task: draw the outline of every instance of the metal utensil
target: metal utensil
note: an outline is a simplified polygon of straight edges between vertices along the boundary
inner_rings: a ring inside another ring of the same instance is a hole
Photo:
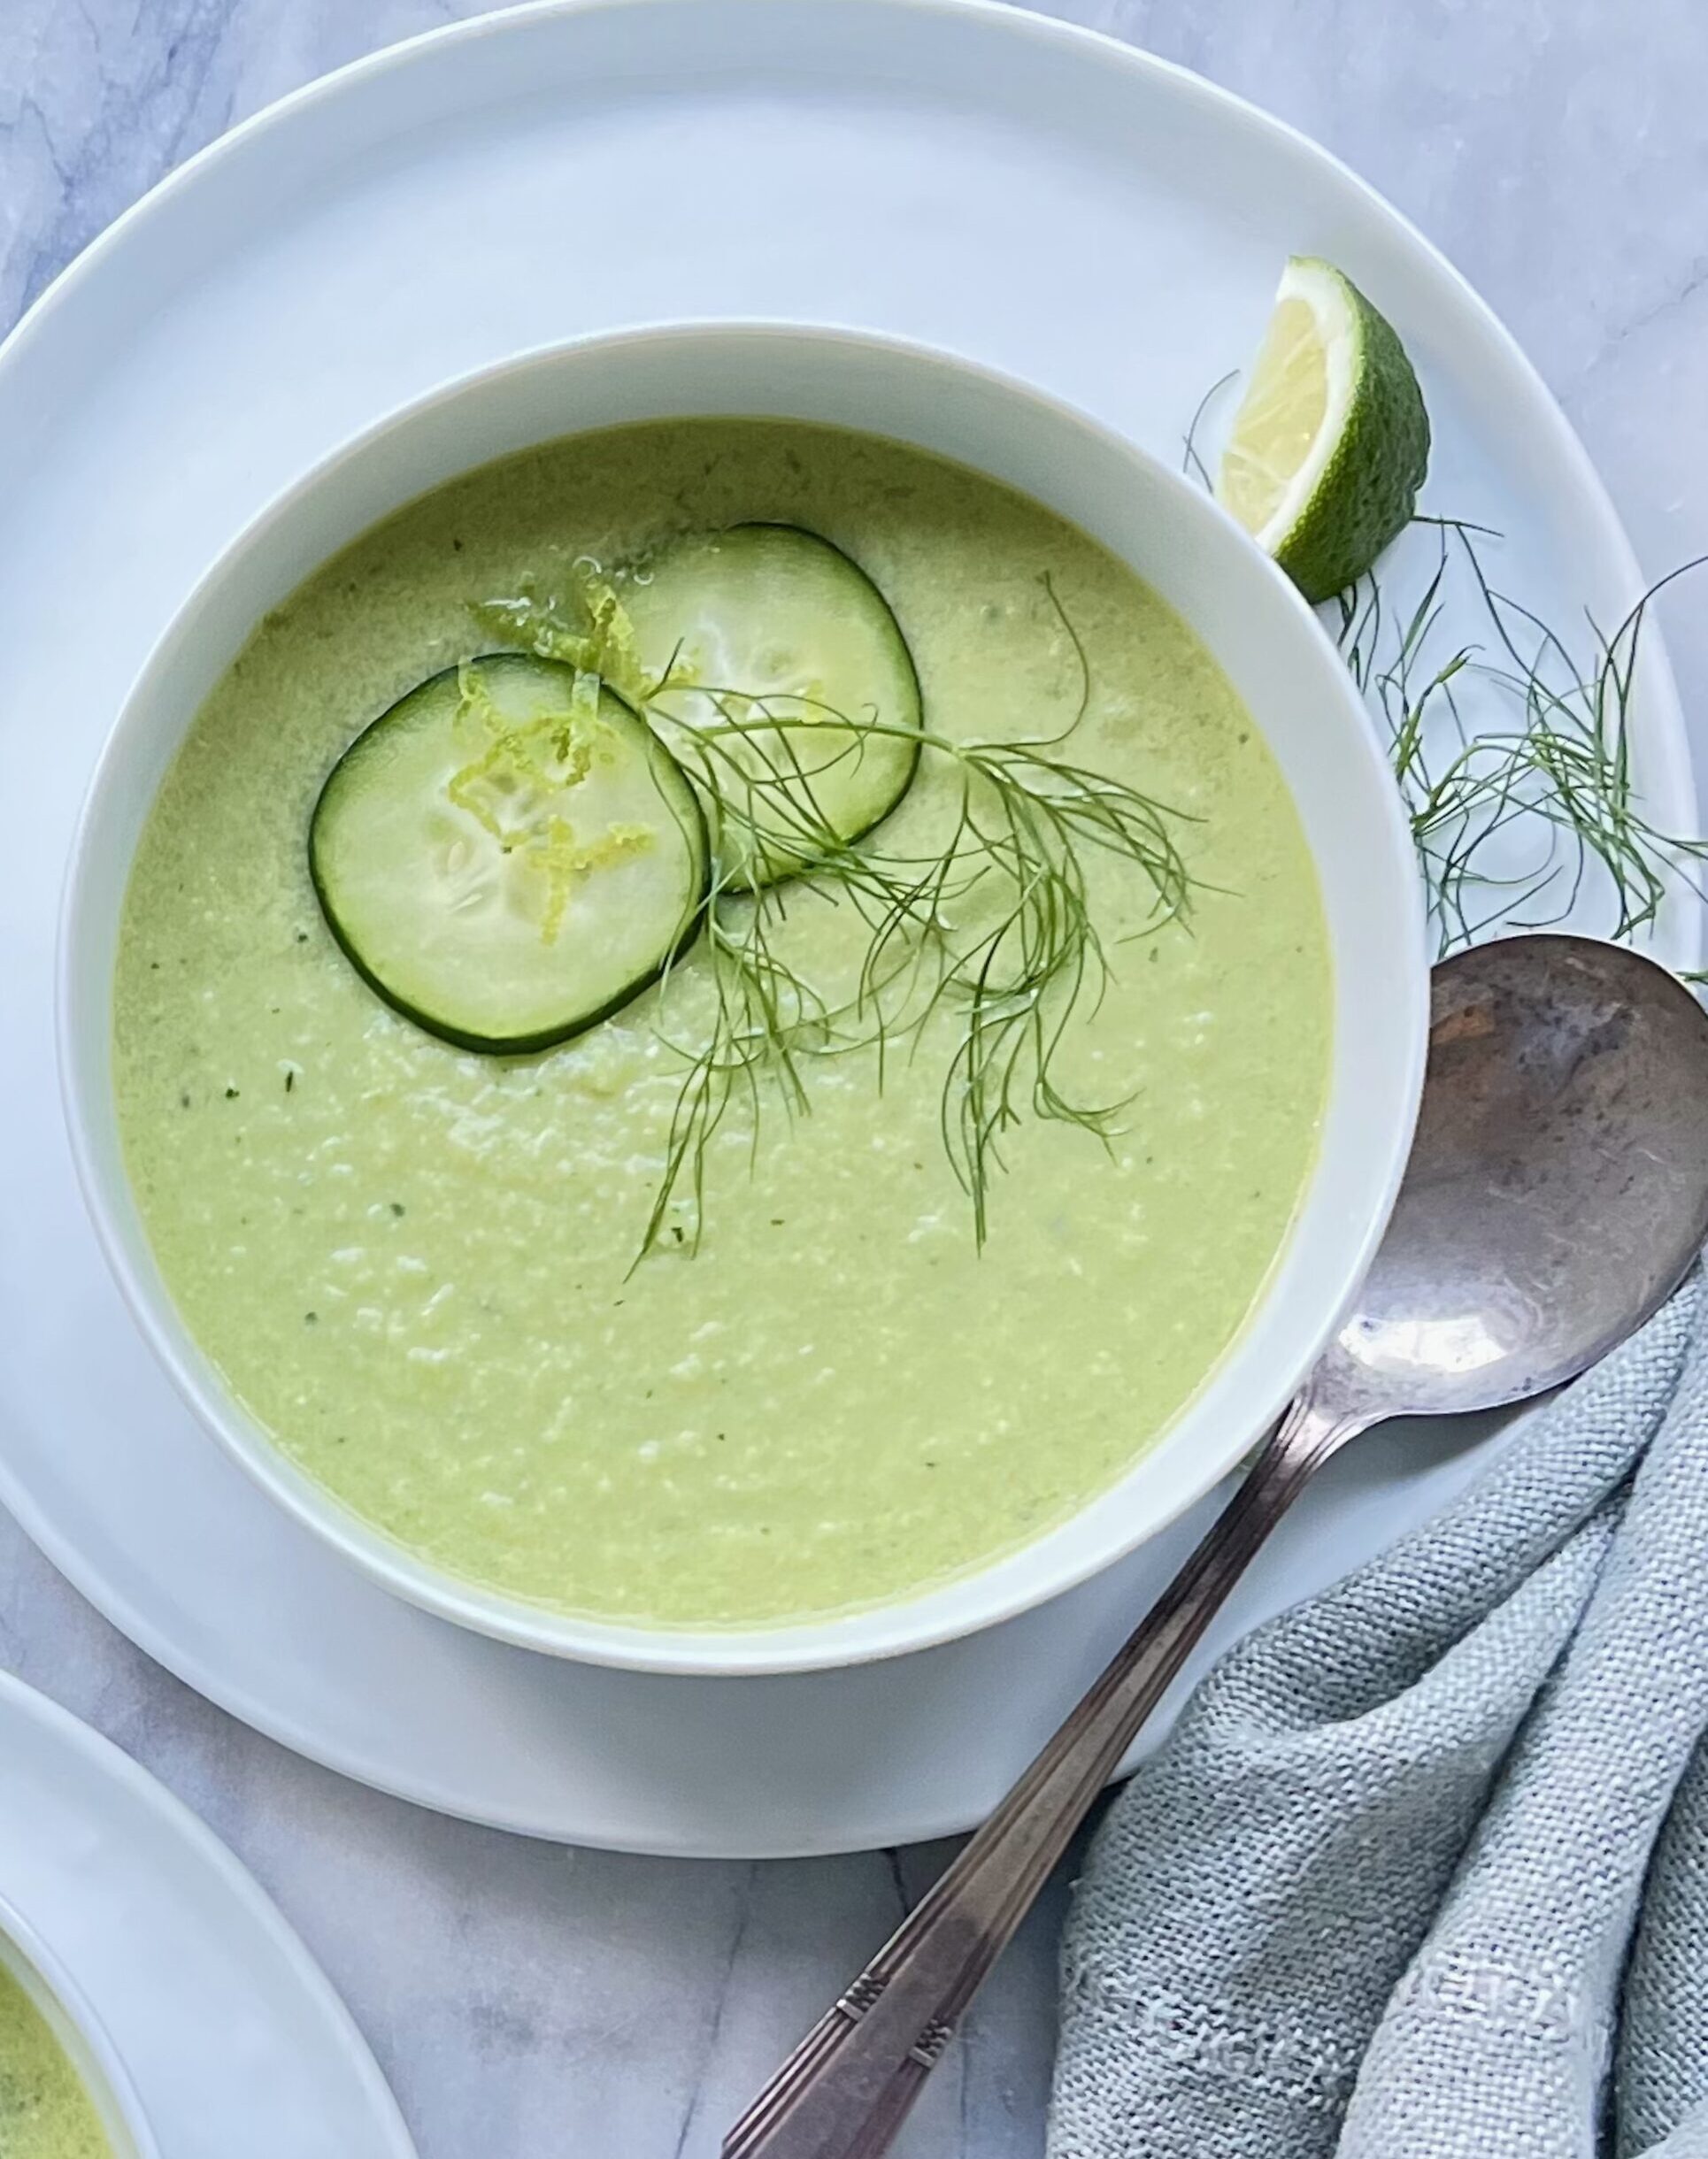
[[[1677,1286],[1708,1235],[1708,1016],[1673,976],[1627,949],[1569,935],[1511,938],[1452,957],[1434,971],[1428,1070],[1413,1151],[1388,1232],[1351,1315],[1256,1457],[1240,1489],[1163,1596],[986,1824],[726,2138],[725,2159],[875,2159],[887,2149],[954,2026],[1150,1712],[1269,1532],[1317,1468],[1353,1436],[1386,1418],[1491,1409],[1540,1394],[1582,1371],[1640,1325]]]

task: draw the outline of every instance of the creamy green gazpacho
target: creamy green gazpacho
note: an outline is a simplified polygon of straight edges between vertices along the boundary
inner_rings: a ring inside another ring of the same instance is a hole
[[[89,2094],[52,2031],[23,1987],[11,1973],[0,1968],[0,2154],[6,2159],[112,2159],[111,2147]]]
[[[563,1611],[705,1627],[781,1622],[912,1595],[1014,1549],[1104,1489],[1178,1417],[1239,1332],[1281,1249],[1312,1165],[1327,1080],[1331,979],[1317,882],[1289,794],[1248,712],[1188,626],[1111,554],[1040,505],[911,448],[795,423],[687,421],[574,437],[461,478],[368,532],[263,622],[195,720],[144,830],[125,907],[115,997],[115,1087],[128,1167],[159,1264],[189,1330],[283,1453],[359,1517],[439,1569]]]

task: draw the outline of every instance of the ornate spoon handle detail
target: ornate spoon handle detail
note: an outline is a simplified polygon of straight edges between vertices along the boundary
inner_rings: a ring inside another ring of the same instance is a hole
[[[724,2140],[724,2159],[876,2159],[888,2149],[922,2084],[949,2043],[955,2024],[1019,1925],[1135,1734],[1256,1551],[1315,1469],[1366,1422],[1319,1404],[1309,1391],[1296,1400],[1264,1445],[1240,1489],[1152,1610],[998,1808],[866,1969],[804,2040]]]

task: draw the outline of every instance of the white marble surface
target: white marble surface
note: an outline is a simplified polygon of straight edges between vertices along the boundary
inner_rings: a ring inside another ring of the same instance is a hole
[[[942,1857],[934,1850],[775,1866],[658,1863],[562,1851],[436,1819],[304,1764],[195,1698],[104,1625],[0,1517],[0,1661],[73,1708],[150,1765],[223,1833],[274,1894],[345,1994],[396,2087],[426,2159],[708,2159],[741,2100]],[[1648,567],[1659,571],[1708,543],[1708,148],[1698,111],[1708,65],[1708,11],[1691,0],[1062,0],[1051,12],[1132,38],[1257,98],[1336,149],[1447,249],[1525,341],[1603,465]],[[101,227],[182,156],[285,89],[373,46],[480,8],[463,0],[0,0],[0,329]],[[1050,1967],[1058,1903],[1039,1915],[978,2007],[900,2147],[909,2159],[1038,2159],[1054,2017]],[[1668,625],[1688,707],[1708,695],[1708,620],[1694,604],[1673,607]]]

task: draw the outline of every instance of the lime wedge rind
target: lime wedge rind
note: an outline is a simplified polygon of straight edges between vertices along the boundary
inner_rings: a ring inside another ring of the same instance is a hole
[[[1412,515],[1428,462],[1429,425],[1415,373],[1392,327],[1343,273],[1319,258],[1295,256],[1285,267],[1264,342],[1231,429],[1217,480],[1217,496],[1313,602],[1327,599],[1364,575]]]

